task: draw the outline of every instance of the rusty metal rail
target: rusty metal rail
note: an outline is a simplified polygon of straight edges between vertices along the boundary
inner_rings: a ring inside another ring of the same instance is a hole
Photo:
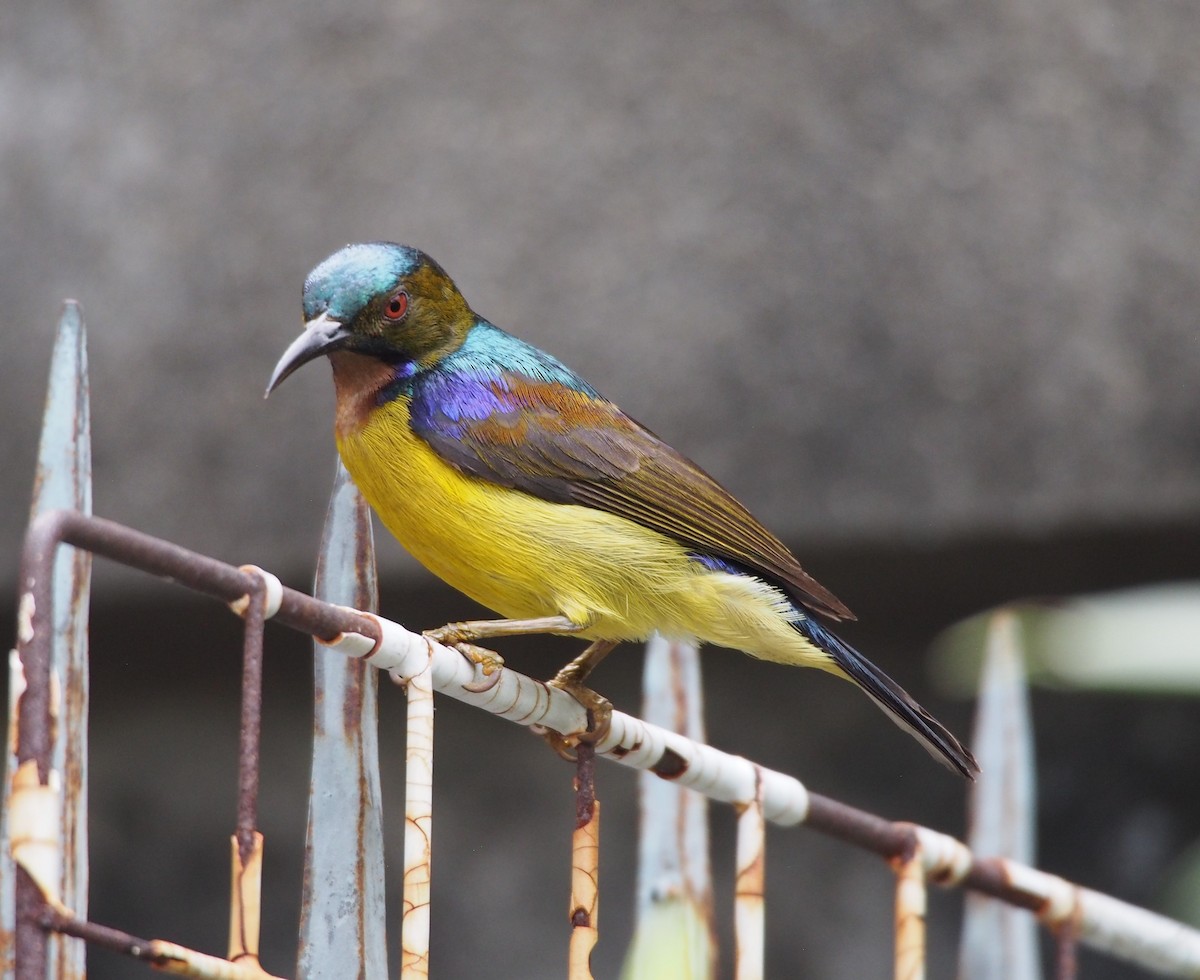
[[[68,544],[171,580],[228,603],[245,620],[247,661],[260,657],[264,621],[268,617],[313,636],[332,649],[386,670],[401,680],[430,669],[435,689],[519,722],[572,733],[586,729],[586,712],[571,696],[503,667],[486,678],[460,655],[381,617],[320,601],[283,585],[274,576],[250,566],[237,568],[115,523],[61,509],[41,515],[30,525],[22,555],[18,648],[25,684],[18,703],[17,779],[36,791],[53,791],[49,740],[55,714],[50,695],[51,576],[58,546]],[[782,826],[804,825],[873,852],[901,867],[919,857],[923,879],[945,886],[961,886],[1032,911],[1052,930],[1069,929],[1081,942],[1168,975],[1200,977],[1200,932],[1008,859],[978,858],[957,840],[927,828],[887,820],[808,791],[799,781],[615,711],[611,730],[596,746],[597,754],[689,786],[712,798],[745,806],[760,800],[764,819]],[[81,935],[93,930],[59,905],[43,865],[55,858],[44,845],[15,855],[23,871],[18,883],[17,980],[43,980],[46,930]],[[256,779],[244,770],[258,768],[257,724],[252,718],[243,740],[236,840],[240,858],[253,855]],[[257,964],[256,921],[249,923],[238,971],[227,976],[264,976]],[[253,666],[246,671],[246,696],[252,701],[257,691]],[[14,793],[13,811],[23,804]]]

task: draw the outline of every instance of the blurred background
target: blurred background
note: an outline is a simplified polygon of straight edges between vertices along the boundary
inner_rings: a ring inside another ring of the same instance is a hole
[[[1200,342],[1200,7],[1180,0],[659,2],[184,2],[48,0],[0,12],[0,407],[2,580],[13,596],[54,323],[63,297],[80,299],[89,326],[96,512],[235,563],[255,562],[308,589],[333,469],[331,384],[321,365],[300,373],[265,404],[260,395],[276,359],[301,326],[300,291],[306,271],[345,242],[388,238],[423,247],[444,265],[480,314],[553,352],[734,490],[860,618],[845,635],[962,734],[972,710],[954,678],[971,644],[927,656],[942,629],[994,604],[1196,579],[1200,539]],[[93,593],[93,918],[137,932],[223,951],[237,723],[239,624],[216,606],[98,562]],[[558,977],[565,961],[572,772],[532,737],[440,700],[432,963],[439,976]],[[1036,689],[1040,863],[1050,870],[1156,908],[1187,892],[1187,849],[1200,838],[1200,713],[1183,683],[1094,685],[1085,675]],[[965,791],[846,684],[712,649],[705,656],[711,740],[863,808],[962,834]],[[882,976],[890,969],[890,872],[877,860],[798,830],[769,838],[768,973],[774,976]],[[305,816],[311,686],[307,644],[279,628],[269,632],[262,824],[267,840],[264,965],[292,972]],[[606,802],[599,976],[615,976],[631,930],[636,780],[606,765],[598,789]],[[384,613],[416,629],[481,614],[379,536]],[[402,695],[385,690],[380,705],[392,866],[400,864]],[[1158,647],[1157,618],[1109,616],[1103,635],[1134,668]],[[622,708],[637,710],[640,654],[630,647],[606,663],[595,683]],[[932,907],[933,976],[950,974],[960,898],[940,895]],[[564,640],[503,645],[513,666],[547,676],[578,649]],[[1167,645],[1184,665],[1200,662],[1192,601]],[[732,876],[732,814],[714,810],[718,882]],[[1088,978],[1133,977],[1131,969],[1084,955]],[[137,969],[96,953],[97,980]],[[1087,668],[1091,647],[1067,642],[1067,657]]]

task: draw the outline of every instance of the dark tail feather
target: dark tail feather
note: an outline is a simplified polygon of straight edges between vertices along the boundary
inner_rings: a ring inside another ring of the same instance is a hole
[[[914,736],[934,758],[972,781],[980,769],[973,755],[937,720],[886,674],[834,634],[809,617],[794,623],[795,628],[822,650],[829,654],[841,670],[852,680],[899,726]]]

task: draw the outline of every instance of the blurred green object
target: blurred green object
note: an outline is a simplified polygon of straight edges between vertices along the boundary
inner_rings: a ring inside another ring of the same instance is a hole
[[[1052,687],[1150,694],[1200,694],[1200,583],[1182,582],[1065,599],[1058,603],[1025,601],[1011,606],[1022,630],[1030,683]],[[991,612],[972,617],[948,629],[935,641],[933,655],[935,677],[945,690],[960,696],[973,696],[977,686],[987,625]]]
[[[1160,910],[1170,916],[1200,929],[1200,841],[1190,847],[1172,863],[1160,904]]]
[[[667,896],[653,903],[643,912],[621,974],[621,980],[707,980],[715,975],[712,948],[706,913],[694,902],[679,896]]]

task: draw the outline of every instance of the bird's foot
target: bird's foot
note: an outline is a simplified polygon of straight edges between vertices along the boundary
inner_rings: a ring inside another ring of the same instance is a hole
[[[576,676],[572,663],[559,672],[547,685],[571,694],[587,711],[587,729],[566,735],[550,729],[538,728],[537,732],[558,755],[568,761],[576,761],[575,748],[582,742],[594,744],[600,741],[609,731],[613,709],[612,703],[606,698],[582,684]]]
[[[483,693],[491,689],[499,682],[504,661],[498,653],[466,642],[457,642],[451,646],[476,668],[476,678],[469,683],[463,685],[463,689],[475,693]]]
[[[443,645],[458,649],[462,646],[470,646],[469,642],[480,638],[478,631],[473,628],[476,624],[468,622],[452,622],[438,628],[424,631],[423,636]],[[470,655],[463,653],[468,659],[472,659]]]

